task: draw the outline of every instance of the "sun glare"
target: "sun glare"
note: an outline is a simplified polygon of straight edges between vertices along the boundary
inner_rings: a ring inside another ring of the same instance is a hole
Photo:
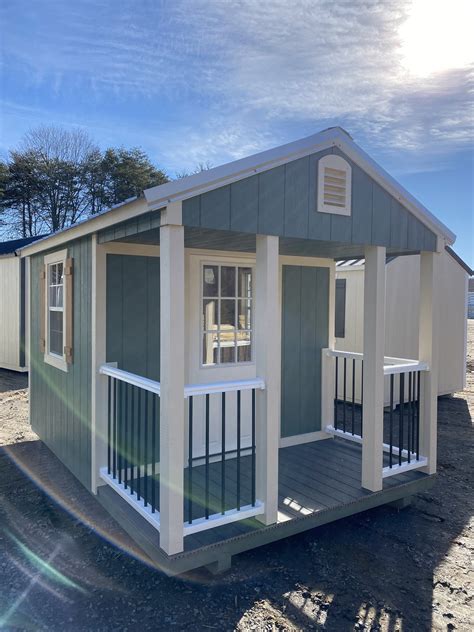
[[[401,43],[402,63],[407,70],[414,75],[422,77],[446,70],[465,67],[474,61],[474,38],[472,34],[474,23],[474,0],[413,0],[407,19],[400,28],[399,33]]]

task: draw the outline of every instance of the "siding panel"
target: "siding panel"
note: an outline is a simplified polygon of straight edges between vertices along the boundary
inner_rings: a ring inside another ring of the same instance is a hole
[[[258,177],[254,176],[240,181],[236,182],[231,185],[231,230],[237,231],[257,233],[258,208]]]
[[[263,173],[259,175],[259,198],[258,221],[258,234],[279,235],[284,235],[284,181],[285,167],[281,166]]]
[[[373,205],[372,228],[372,244],[384,246],[390,245],[391,215],[391,196],[384,190],[378,184],[374,183],[373,188]]]
[[[284,213],[284,231],[286,236],[293,237],[307,237],[308,233],[309,193],[309,156],[289,163],[285,167],[285,190]]]
[[[67,244],[68,256],[74,259],[73,353],[74,357],[67,373],[45,363],[39,348],[39,275],[43,260],[43,254],[31,257],[31,347],[30,392],[31,419],[32,427],[46,444],[86,487],[90,489],[90,472],[91,468],[90,453],[91,436],[90,429],[91,407],[91,239],[87,237]]]

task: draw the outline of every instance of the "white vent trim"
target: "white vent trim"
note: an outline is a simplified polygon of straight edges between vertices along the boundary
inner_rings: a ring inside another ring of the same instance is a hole
[[[318,212],[328,213],[347,216],[351,216],[351,193],[352,185],[351,180],[352,172],[351,167],[348,162],[338,155],[330,154],[321,158],[318,162],[318,193],[317,208]]]

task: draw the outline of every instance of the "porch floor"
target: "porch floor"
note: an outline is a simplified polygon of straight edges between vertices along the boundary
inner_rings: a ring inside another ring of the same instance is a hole
[[[99,499],[152,559],[172,573],[178,573],[212,563],[223,564],[235,554],[377,506],[404,498],[429,488],[433,482],[433,477],[417,471],[410,471],[384,479],[383,491],[373,493],[361,488],[361,446],[346,440],[335,438],[280,449],[279,478],[279,503],[278,524],[265,526],[255,518],[229,524],[186,536],[184,553],[168,557],[159,548],[159,533],[109,487],[105,486],[99,489]],[[202,515],[201,499],[204,492],[204,466],[193,467],[193,519]],[[230,507],[235,505],[236,477],[236,460],[226,461],[226,494]],[[250,457],[243,457],[241,461],[241,505],[248,504],[250,497]],[[210,497],[216,504],[216,511],[220,511],[220,463],[213,463],[211,467]],[[185,500],[185,512],[188,505]]]

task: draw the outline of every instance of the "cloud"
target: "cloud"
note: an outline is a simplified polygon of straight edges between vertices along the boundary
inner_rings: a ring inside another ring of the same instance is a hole
[[[395,2],[311,0],[297,2],[244,0],[237,2],[194,0],[131,3],[122,1],[79,0],[74,3],[52,0],[46,5],[18,0],[4,11],[4,63],[34,92],[48,87],[59,98],[66,93],[88,95],[91,104],[110,111],[111,126],[115,125],[111,103],[128,107],[128,132],[150,130],[146,143],[157,147],[171,169],[190,166],[206,159],[217,164],[334,124],[342,124],[369,150],[373,148],[389,157],[391,151],[419,154],[421,148],[428,154],[464,148],[472,136],[472,68],[450,69],[434,75],[414,79],[407,71],[399,31],[408,18],[411,2],[404,0]],[[175,112],[167,126],[155,126],[144,116],[141,127],[134,118],[148,104],[154,107],[154,121],[162,111]]]

